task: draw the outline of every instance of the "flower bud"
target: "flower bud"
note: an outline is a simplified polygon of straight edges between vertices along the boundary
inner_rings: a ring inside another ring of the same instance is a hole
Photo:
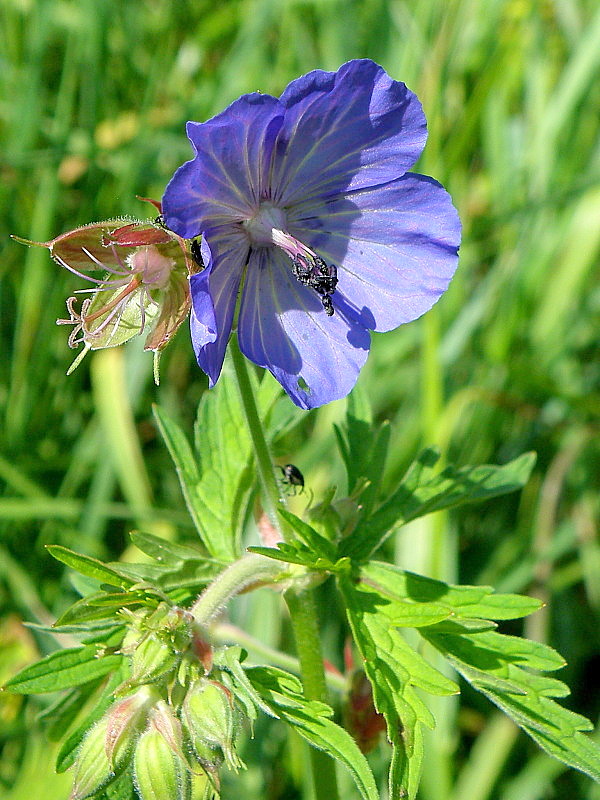
[[[149,706],[155,701],[156,696],[151,687],[144,686],[133,694],[116,702],[106,713],[107,723],[105,749],[110,764],[113,764],[123,748],[127,750],[131,744],[133,738],[141,727]]]
[[[151,722],[175,754],[184,758],[183,747],[183,738],[181,724],[180,720],[176,717],[171,707],[165,701],[160,700],[153,709],[151,715]]]
[[[178,658],[172,647],[157,636],[150,634],[135,649],[132,660],[132,675],[129,681],[129,685],[137,685],[150,682],[169,673],[177,664]]]
[[[175,752],[156,724],[155,716],[153,715],[147,728],[137,742],[133,761],[134,765],[134,778],[136,789],[141,800],[183,800],[188,797],[189,783],[190,778],[187,767],[182,757]]]
[[[228,766],[236,771],[244,765],[237,755],[234,747],[236,714],[230,692],[221,684],[201,678],[193,684],[187,694],[182,707],[182,720],[199,761],[209,769],[208,762],[218,756],[221,750]]]
[[[186,610],[176,606],[168,609],[164,622],[162,627],[168,635],[173,648],[176,652],[181,653],[189,647],[192,639],[192,626],[193,616]]]
[[[117,690],[117,694],[127,693],[134,686],[154,682],[165,677],[171,678],[173,672],[181,665],[183,656],[189,649],[192,638],[191,623],[192,616],[183,609],[162,603],[150,613],[137,614],[123,614],[129,626],[120,649],[123,654],[131,657],[131,676]]]
[[[225,758],[221,747],[214,747],[207,744],[198,737],[195,738],[193,746],[193,753],[201,768],[211,775],[215,775],[224,762]]]
[[[191,789],[190,796],[190,800],[216,800],[220,797],[219,790],[220,785],[219,780],[219,776],[216,774],[209,775],[204,771],[199,773],[191,773],[190,778]]]
[[[71,798],[75,800],[82,800],[94,794],[114,777],[117,770],[125,763],[134,740],[143,722],[146,709],[153,699],[152,691],[144,687],[137,692],[114,703],[105,714],[90,730],[82,742],[74,765],[74,783]]]

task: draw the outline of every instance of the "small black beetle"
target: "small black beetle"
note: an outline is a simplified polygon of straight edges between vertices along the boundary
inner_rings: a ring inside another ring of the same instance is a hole
[[[202,255],[200,242],[196,239],[193,239],[190,246],[190,249],[192,257],[195,262],[200,268],[202,270],[205,266]]]
[[[300,470],[294,464],[287,464],[284,466],[278,466],[283,475],[283,482],[289,486],[294,488],[294,496],[297,492],[297,487],[300,487],[300,493],[302,493],[304,489],[304,477]]]

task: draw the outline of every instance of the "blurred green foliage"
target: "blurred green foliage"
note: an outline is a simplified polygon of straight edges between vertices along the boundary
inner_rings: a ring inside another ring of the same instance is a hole
[[[41,250],[24,248],[8,239],[9,232],[42,241],[87,222],[123,215],[153,216],[136,195],[159,198],[173,170],[192,153],[183,132],[186,119],[204,120],[246,90],[279,93],[290,79],[313,68],[334,69],[350,58],[371,57],[420,95],[429,122],[430,138],[418,169],[443,182],[453,196],[465,226],[460,268],[448,293],[425,319],[373,339],[373,349],[357,387],[372,404],[375,418],[392,422],[391,456],[384,480],[397,480],[420,446],[438,444],[452,463],[503,462],[529,449],[539,453],[535,475],[523,493],[449,516],[434,516],[407,526],[389,556],[404,566],[446,579],[493,584],[500,591],[528,591],[548,603],[530,622],[526,634],[558,648],[570,665],[560,676],[574,689],[570,706],[596,720],[600,711],[600,549],[597,532],[599,499],[600,323],[600,10],[595,0],[222,0],[0,0],[1,235],[0,496],[0,679],[58,645],[48,635],[33,637],[14,620],[49,622],[77,596],[70,581],[42,547],[52,541],[103,558],[129,557],[127,534],[133,527],[181,540],[194,536],[168,455],[150,415],[155,400],[189,431],[206,381],[195,364],[184,327],[163,357],[161,386],[153,387],[151,357],[137,346],[94,354],[67,380],[64,374],[72,358],[56,318],[64,315],[64,299],[80,285]],[[441,702],[422,789],[423,800],[532,800],[566,795],[598,800],[589,782],[536,752],[488,707],[467,692],[459,709],[454,699]],[[0,696],[0,796],[16,800],[26,796],[66,797],[64,775],[54,785],[34,718],[40,707]],[[277,444],[282,459],[299,465],[315,498],[343,478],[332,427],[345,408],[343,400],[313,414],[298,412],[299,424]],[[261,723],[244,756],[251,768],[236,780],[249,797],[298,798],[304,770],[297,744]],[[280,615],[274,598],[257,595],[233,608],[233,619],[274,647],[279,643]],[[329,657],[339,665],[344,632],[334,614],[328,614],[324,633]]]

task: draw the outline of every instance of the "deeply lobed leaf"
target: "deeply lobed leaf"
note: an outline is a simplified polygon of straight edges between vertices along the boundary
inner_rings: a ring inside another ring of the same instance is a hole
[[[379,800],[379,793],[367,761],[350,734],[331,720],[332,710],[327,705],[314,701],[308,701],[303,697],[300,683],[295,677],[275,668],[267,667],[253,667],[246,670],[247,675],[254,688],[274,715],[286,722],[301,736],[311,744],[339,761],[350,773],[360,793],[363,800]]]
[[[368,518],[363,520],[340,545],[340,555],[349,556],[358,561],[364,561],[403,525],[412,520],[438,510],[452,508],[463,504],[481,501],[517,490],[527,482],[535,461],[535,454],[527,453],[502,466],[488,465],[458,468],[451,466],[439,473],[434,473],[433,468],[439,457],[435,451],[426,450],[409,469],[397,490]]]

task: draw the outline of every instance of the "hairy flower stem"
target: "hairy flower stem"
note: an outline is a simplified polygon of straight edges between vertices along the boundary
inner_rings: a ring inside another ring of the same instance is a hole
[[[250,585],[265,580],[273,579],[285,569],[285,564],[253,554],[247,554],[224,570],[202,593],[190,609],[196,623],[202,626],[207,625],[232,597],[238,594]]]
[[[290,614],[301,671],[305,698],[327,702],[327,694],[316,608],[312,589],[299,592],[289,589],[285,596]],[[282,524],[277,512],[277,506],[281,502],[273,465],[247,369],[247,363],[240,351],[236,340],[233,336],[229,343],[244,412],[254,448],[254,452],[262,489],[265,510],[271,522],[282,533],[282,538],[289,539],[291,535]],[[337,800],[338,796],[335,762],[321,751],[310,748],[315,800]]]

